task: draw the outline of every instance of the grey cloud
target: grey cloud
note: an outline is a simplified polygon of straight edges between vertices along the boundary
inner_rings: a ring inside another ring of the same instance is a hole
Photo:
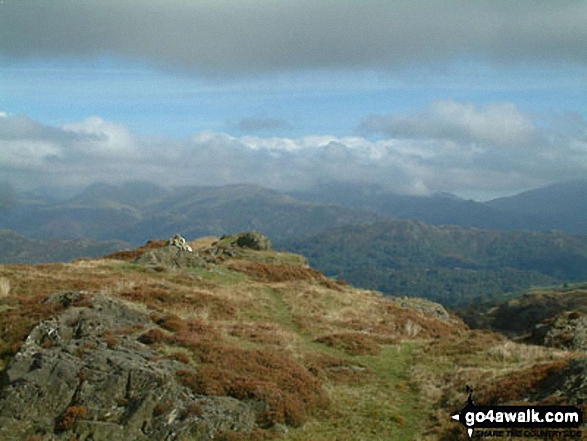
[[[270,130],[277,129],[288,129],[292,126],[286,121],[282,119],[270,118],[244,118],[239,121],[235,122],[228,121],[227,125],[231,127],[239,130],[245,132],[253,132]]]
[[[0,15],[0,53],[10,57],[39,56],[93,56],[105,54],[131,58],[208,73],[236,74],[240,73],[331,68],[337,69],[390,68],[418,63],[430,63],[465,56],[505,63],[536,62],[558,63],[562,62],[583,63],[587,62],[587,1],[517,0],[444,1],[416,0],[371,0],[356,2],[301,0],[282,2],[267,0],[245,1],[223,0],[212,1],[116,0],[6,0]]]
[[[492,103],[479,107],[472,103],[462,103],[451,101],[436,101],[427,108],[419,112],[408,115],[372,115],[361,123],[359,129],[365,131],[373,133],[381,133],[388,136],[403,138],[427,138],[452,140],[458,142],[476,143],[507,147],[517,147],[526,146],[540,142],[540,131],[531,118],[522,112],[514,105],[510,103]]]
[[[17,115],[8,117],[4,112],[0,112],[0,139],[5,140],[20,140],[24,139],[31,140],[39,140],[52,141],[50,140],[63,141],[65,137],[70,141],[80,138],[74,132],[66,133],[56,128],[44,125],[25,116]]]
[[[13,186],[8,182],[4,181],[0,181],[0,210],[11,206],[15,202],[17,198],[16,196],[16,192]]]

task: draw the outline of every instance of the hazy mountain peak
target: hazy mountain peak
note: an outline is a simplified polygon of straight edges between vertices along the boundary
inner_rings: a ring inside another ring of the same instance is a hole
[[[117,202],[125,205],[138,206],[164,197],[169,194],[169,190],[148,181],[130,181],[120,184],[111,184],[104,182],[100,182],[92,184],[84,189],[81,193],[69,200],[67,204],[76,204],[85,205],[100,204],[106,202]]]

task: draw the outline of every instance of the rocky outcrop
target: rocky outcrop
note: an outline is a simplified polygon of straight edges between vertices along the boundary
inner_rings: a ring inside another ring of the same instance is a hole
[[[456,317],[451,316],[443,306],[437,303],[423,299],[417,298],[386,296],[385,300],[396,304],[402,307],[420,311],[430,316],[447,321],[459,321]]]
[[[567,311],[545,320],[535,326],[528,340],[531,343],[560,348],[562,349],[579,350],[587,351],[587,314],[577,311],[568,312]]]
[[[206,268],[206,261],[188,245],[185,239],[177,234],[168,240],[166,245],[152,250],[147,250],[136,258],[133,262],[145,265],[155,269],[160,268],[169,268],[173,269],[186,268]]]
[[[155,250],[144,253],[135,260],[134,263],[142,264],[156,269],[161,267],[173,269],[188,268],[206,268],[206,261],[200,257],[197,253],[186,251],[173,246],[166,246]]]
[[[253,231],[251,232],[245,232],[230,236],[224,236],[220,238],[220,243],[225,243],[232,246],[243,248],[247,248],[259,251],[268,251],[273,249],[273,245],[268,237],[258,232]]]
[[[45,440],[82,440],[105,441],[140,440],[178,440],[188,436],[203,440],[213,439],[220,430],[250,430],[255,427],[259,403],[227,397],[213,397],[198,395],[179,382],[176,372],[190,369],[189,365],[174,359],[164,358],[139,341],[139,337],[155,325],[146,313],[115,299],[99,296],[91,296],[78,292],[66,292],[49,297],[49,302],[59,302],[67,308],[64,312],[36,326],[3,373],[0,385],[0,440],[26,440],[38,436]]]
[[[144,265],[152,269],[206,268],[208,264],[218,263],[230,259],[242,257],[246,254],[246,249],[261,251],[273,250],[273,246],[270,240],[259,232],[247,232],[229,236],[223,236],[206,248],[194,251],[184,238],[178,234],[166,241],[151,241],[136,250],[114,253],[105,258],[123,260]]]
[[[167,245],[141,254],[134,262],[155,268],[161,268],[161,267],[174,269],[183,268],[206,268],[206,261],[200,257],[198,253],[194,252],[183,237],[177,234],[167,241]]]
[[[167,242],[168,246],[174,246],[182,250],[186,251],[193,252],[193,250],[190,245],[188,245],[185,239],[181,235],[177,234],[176,234]]]

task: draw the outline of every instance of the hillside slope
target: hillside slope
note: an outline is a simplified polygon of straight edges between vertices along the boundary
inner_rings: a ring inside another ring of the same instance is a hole
[[[548,288],[537,288],[529,290],[512,299],[477,304],[471,307],[459,309],[458,314],[471,326],[476,328],[489,329],[515,336],[530,335],[537,325],[546,320],[551,319],[565,312],[573,312],[587,314],[587,284],[572,284],[566,287]]]
[[[0,264],[11,263],[11,264],[26,263],[32,264],[50,262],[64,262],[83,257],[87,258],[96,257],[111,253],[120,250],[128,248],[129,244],[116,240],[74,239],[65,240],[53,239],[41,240],[43,239],[29,239],[17,233],[7,230],[0,230]]]
[[[329,276],[340,278],[363,288],[375,289],[397,296],[408,295],[428,298],[450,306],[466,304],[496,295],[515,291],[532,286],[550,285],[567,281],[587,281],[587,237],[566,235],[558,233],[510,232],[484,230],[454,226],[430,226],[417,221],[380,221],[371,225],[343,227],[312,237],[289,242],[284,245],[286,249],[306,255],[311,264]]]
[[[552,380],[566,368],[581,373],[583,368],[574,353],[521,346],[487,331],[471,331],[439,305],[424,300],[384,298],[380,293],[357,289],[327,278],[307,265],[302,256],[268,250],[258,251],[233,245],[234,240],[209,238],[189,243],[198,254],[181,257],[190,251],[165,248],[164,242],[150,242],[146,247],[130,252],[113,254],[107,258],[37,266],[9,265],[0,268],[0,435],[22,439],[68,440],[74,437],[98,441],[132,439],[205,440],[209,439],[356,440],[431,440],[466,439],[466,432],[449,417],[465,403],[464,384],[474,384],[478,400],[509,402],[522,399],[572,401],[587,393],[587,388],[569,388],[564,377],[555,391]],[[508,394],[495,395],[522,374],[529,389],[507,389]],[[41,390],[35,400],[26,397]]]
[[[511,197],[500,198],[489,201],[483,205],[491,208],[515,214],[520,216],[540,218],[543,225],[553,229],[585,235],[587,234],[587,225],[584,221],[587,217],[587,180],[580,180],[576,181],[565,182],[538,189],[530,190]]]

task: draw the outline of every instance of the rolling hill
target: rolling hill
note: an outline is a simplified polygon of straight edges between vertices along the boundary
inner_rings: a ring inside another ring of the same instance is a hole
[[[538,324],[546,320],[554,318],[562,313],[569,312],[587,314],[587,283],[566,284],[562,287],[540,288],[530,289],[511,299],[481,303],[457,310],[458,314],[469,325],[477,329],[491,329],[515,337],[521,337],[530,335]]]
[[[474,385],[476,403],[574,403],[587,392],[575,379],[585,377],[587,365],[579,353],[516,344],[493,332],[469,330],[458,318],[447,313],[442,306],[420,299],[395,299],[329,279],[308,266],[303,256],[269,250],[257,251],[235,245],[240,241],[205,239],[189,243],[198,254],[166,248],[163,242],[151,242],[147,247],[103,258],[60,264],[0,266],[0,435],[1,439],[45,440],[91,439],[101,441],[164,439],[181,440],[317,440],[466,440],[467,433],[451,416],[466,403],[465,383]],[[180,253],[189,253],[190,259],[172,258]]]

